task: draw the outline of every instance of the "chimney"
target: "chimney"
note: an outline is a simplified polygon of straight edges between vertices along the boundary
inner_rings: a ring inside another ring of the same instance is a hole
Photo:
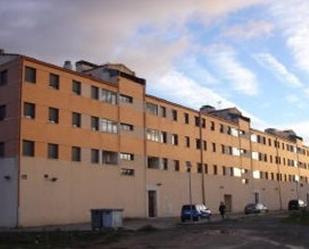
[[[5,50],[1,48],[0,49],[0,55],[4,54],[5,52]]]
[[[67,60],[64,62],[63,68],[71,70],[73,70],[73,67],[71,61]]]
[[[201,107],[200,110],[202,113],[208,113],[212,112],[216,110],[213,106],[209,105],[205,105]]]

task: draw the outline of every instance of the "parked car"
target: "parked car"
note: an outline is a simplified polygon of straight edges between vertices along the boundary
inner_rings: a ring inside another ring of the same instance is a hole
[[[299,200],[295,199],[294,200],[290,200],[288,204],[288,210],[298,210],[306,208],[307,204],[302,200],[298,199]]]
[[[244,209],[244,213],[247,214],[260,213],[264,213],[268,212],[268,208],[262,203],[250,203],[246,205]]]
[[[186,204],[188,205],[183,205],[181,211],[181,221],[184,222],[187,220],[190,220],[197,221],[201,219],[205,219],[205,218],[209,220],[210,219],[212,214],[210,209],[208,208],[203,204],[195,204],[191,205]]]

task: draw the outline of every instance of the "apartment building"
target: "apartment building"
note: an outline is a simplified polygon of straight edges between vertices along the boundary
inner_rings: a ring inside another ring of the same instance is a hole
[[[245,117],[235,108],[217,110],[208,104],[196,110],[146,94],[146,81],[122,64],[110,64],[98,65],[85,61],[76,62],[76,71],[69,62],[60,67],[23,55],[5,53],[0,51],[0,227],[30,226],[77,223],[90,221],[90,209],[103,208],[122,208],[126,217],[159,217],[178,216],[182,205],[190,202],[190,194],[194,203],[205,203],[216,213],[220,201],[224,201],[231,212],[241,212],[248,202],[263,202],[271,209],[286,209],[288,200],[298,198],[309,200],[309,149],[293,131],[280,131],[273,128],[262,131],[251,128],[249,117]]]

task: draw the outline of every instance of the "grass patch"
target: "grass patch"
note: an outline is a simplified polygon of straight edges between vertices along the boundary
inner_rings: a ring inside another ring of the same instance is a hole
[[[118,241],[125,233],[125,231],[60,231],[51,231],[47,232],[6,232],[0,233],[0,249],[53,249],[72,248],[70,247],[79,248],[84,248],[88,245],[93,244],[107,244]]]
[[[290,212],[288,217],[283,219],[284,224],[285,223],[294,224],[309,225],[309,212],[306,210],[298,210],[300,211],[296,211]]]

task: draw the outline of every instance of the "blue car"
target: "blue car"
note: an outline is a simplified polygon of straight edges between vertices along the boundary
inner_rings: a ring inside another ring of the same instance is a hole
[[[184,222],[187,220],[199,221],[201,219],[208,219],[208,221],[211,217],[211,210],[208,208],[203,204],[196,204],[190,205],[183,205],[181,211],[181,221]]]

